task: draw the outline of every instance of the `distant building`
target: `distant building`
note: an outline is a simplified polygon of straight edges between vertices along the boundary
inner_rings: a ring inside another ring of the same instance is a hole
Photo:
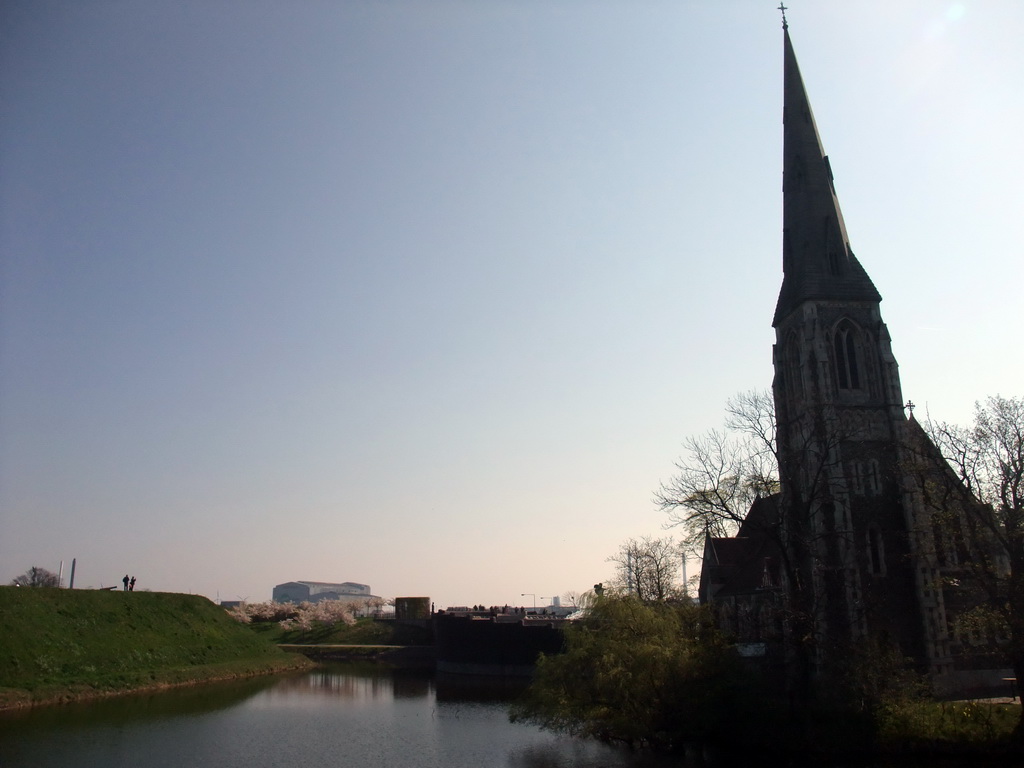
[[[432,611],[430,597],[395,597],[395,618],[402,620],[422,619],[425,620],[430,618]]]
[[[351,582],[339,583],[331,583],[311,581],[294,581],[276,585],[273,589],[272,597],[274,602],[285,603],[317,602],[324,600],[336,600],[361,601],[375,598],[369,585]]]

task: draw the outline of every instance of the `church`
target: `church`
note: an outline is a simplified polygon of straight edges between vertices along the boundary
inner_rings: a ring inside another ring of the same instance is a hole
[[[955,559],[944,555],[934,523],[936,512],[918,481],[922,465],[941,465],[941,457],[902,396],[898,367],[880,310],[881,295],[852,250],[836,192],[832,170],[815,123],[788,30],[784,22],[783,279],[774,315],[773,386],[780,493],[755,501],[735,537],[706,539],[700,586],[700,602],[710,604],[721,627],[735,637],[742,654],[779,668],[792,663],[793,637],[811,638],[804,645],[811,676],[819,676],[864,640],[893,651],[929,676],[937,694],[992,689],[1009,671],[956,632],[955,615],[971,604]],[[956,503],[968,503],[965,491]]]

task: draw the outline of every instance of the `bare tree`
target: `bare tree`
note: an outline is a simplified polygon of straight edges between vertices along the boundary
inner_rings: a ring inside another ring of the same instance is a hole
[[[949,509],[951,505],[958,513],[936,516],[939,556],[953,558],[985,594],[988,623],[992,636],[1005,639],[1002,645],[1014,670],[1019,695],[1024,694],[1024,397],[1005,398],[997,395],[975,404],[974,424],[970,427],[929,421],[927,429],[955,477],[944,471],[931,472],[922,484],[926,499],[936,508]],[[965,504],[950,505],[950,500],[962,488],[970,495]],[[1024,716],[1024,711],[1014,733],[1018,744],[1024,744]]]
[[[677,473],[655,492],[655,503],[667,513],[670,527],[680,527],[683,531],[683,544],[689,552],[701,553],[706,535],[717,537],[734,535],[744,520],[754,499],[778,493],[779,487],[773,396],[768,391],[749,391],[731,398],[726,405],[726,431],[712,430],[703,435],[687,437],[683,444],[687,455],[675,463]]]
[[[671,537],[656,538],[644,537],[640,539],[631,539],[621,545],[617,554],[607,559],[616,564],[618,571],[618,588],[628,594],[633,594],[642,601],[661,601],[677,595],[680,591],[681,549]]]
[[[12,580],[11,584],[17,586],[40,587],[59,587],[59,579],[58,575],[44,568],[33,566],[23,574]]]
[[[688,454],[676,464],[677,474],[656,492],[655,501],[668,515],[670,527],[682,527],[686,551],[702,554],[706,537],[733,537],[742,526],[771,543],[782,574],[784,625],[793,701],[809,700],[813,671],[821,649],[832,640],[821,635],[822,615],[829,603],[820,573],[838,570],[822,556],[823,552],[836,559],[834,539],[849,535],[846,531],[829,531],[816,522],[831,505],[831,479],[836,474],[840,443],[852,436],[838,426],[833,414],[827,426],[824,413],[813,417],[806,413],[787,423],[778,423],[773,394],[767,391],[749,391],[733,397],[726,404],[725,432],[716,430],[684,441]],[[777,512],[755,518],[749,515],[755,500],[777,495]],[[785,440],[779,440],[778,430],[785,430]],[[832,627],[840,626],[833,616]]]

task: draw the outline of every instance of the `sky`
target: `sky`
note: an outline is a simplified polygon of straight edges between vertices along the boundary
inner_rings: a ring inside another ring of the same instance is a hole
[[[216,600],[266,600],[277,583],[295,580],[366,583],[380,596],[430,596],[438,606],[541,603],[611,577],[610,558],[627,538],[670,535],[652,494],[672,474],[685,438],[721,426],[730,395],[771,385],[772,314],[781,281],[782,29],[774,0],[711,3],[686,0],[178,0],[174,2],[7,0],[0,7],[0,533],[0,583],[36,566],[67,572],[76,558],[75,588],[115,586],[129,572],[143,589],[199,593]],[[1022,395],[1021,302],[1024,212],[1024,5],[1016,0],[794,2],[787,12],[790,32],[835,180],[852,247],[879,290],[906,397],[934,419],[967,423],[978,398]]]

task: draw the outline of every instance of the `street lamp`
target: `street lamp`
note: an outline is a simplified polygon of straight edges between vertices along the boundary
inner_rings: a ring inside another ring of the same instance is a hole
[[[521,596],[531,596],[533,599],[533,606],[535,612],[536,610],[536,594],[534,593],[521,593]]]

